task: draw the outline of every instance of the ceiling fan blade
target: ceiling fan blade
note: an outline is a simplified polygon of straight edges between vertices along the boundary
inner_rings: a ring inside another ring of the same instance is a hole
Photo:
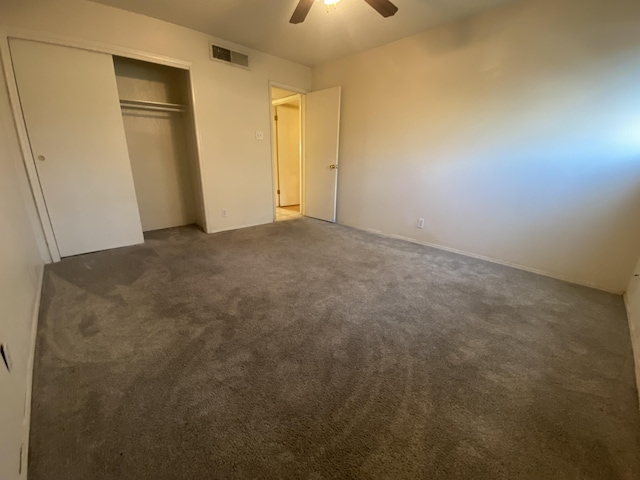
[[[315,0],[300,0],[289,22],[293,24],[298,24],[303,22],[307,16]]]
[[[388,0],[365,0],[368,4],[384,17],[389,17],[394,15],[398,11],[398,7],[396,6]]]

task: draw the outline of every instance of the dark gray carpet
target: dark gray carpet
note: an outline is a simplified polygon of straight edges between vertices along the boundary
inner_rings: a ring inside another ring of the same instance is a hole
[[[47,267],[37,344],[29,468],[31,480],[299,478],[303,479],[640,479],[640,420],[629,333],[621,297],[481,261],[309,219],[302,219],[208,236],[190,227],[148,234],[145,245],[81,256]]]

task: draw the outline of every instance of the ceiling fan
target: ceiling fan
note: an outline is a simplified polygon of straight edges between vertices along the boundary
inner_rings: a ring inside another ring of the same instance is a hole
[[[394,15],[399,10],[396,6],[388,0],[364,0],[383,17],[389,17]],[[313,4],[317,0],[300,0],[289,22],[293,24],[298,24],[303,22],[308,14]],[[339,0],[324,0],[324,3],[328,6],[337,4]]]

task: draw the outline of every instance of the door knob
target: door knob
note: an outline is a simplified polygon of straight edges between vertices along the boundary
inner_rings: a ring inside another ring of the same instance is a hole
[[[330,167],[329,168],[333,170],[333,169],[337,169],[338,167],[338,165],[332,164],[328,166]]]
[[[38,160],[43,161],[47,160],[46,159],[44,155],[40,155],[36,158],[38,158]]]

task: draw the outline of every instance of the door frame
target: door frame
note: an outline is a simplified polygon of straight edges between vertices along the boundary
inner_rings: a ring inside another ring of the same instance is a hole
[[[300,107],[299,109],[300,121],[300,211],[301,215],[305,216],[304,193],[305,170],[304,166],[305,150],[305,137],[304,139],[306,105],[305,98],[306,90],[273,81],[268,81],[270,118],[272,169],[272,193],[271,198],[273,206],[273,222],[276,222],[277,214],[277,203],[276,199],[278,182],[277,159],[277,140],[274,125],[275,105],[289,103],[293,100],[299,99]],[[272,94],[272,87],[284,89],[296,93],[282,99],[274,100]]]
[[[35,160],[33,155],[19,98],[17,84],[13,69],[9,44],[9,38],[33,41],[66,47],[74,48],[134,59],[181,69],[188,72],[190,115],[194,131],[195,154],[194,163],[198,180],[198,190],[199,209],[202,213],[200,220],[205,231],[209,233],[210,215],[207,207],[206,190],[204,186],[202,172],[201,142],[196,113],[197,105],[192,76],[192,63],[177,59],[134,49],[98,42],[86,41],[60,35],[38,32],[26,29],[0,26],[0,55],[15,127],[28,182],[31,190],[43,235],[52,262],[59,262],[61,257],[36,169]]]

